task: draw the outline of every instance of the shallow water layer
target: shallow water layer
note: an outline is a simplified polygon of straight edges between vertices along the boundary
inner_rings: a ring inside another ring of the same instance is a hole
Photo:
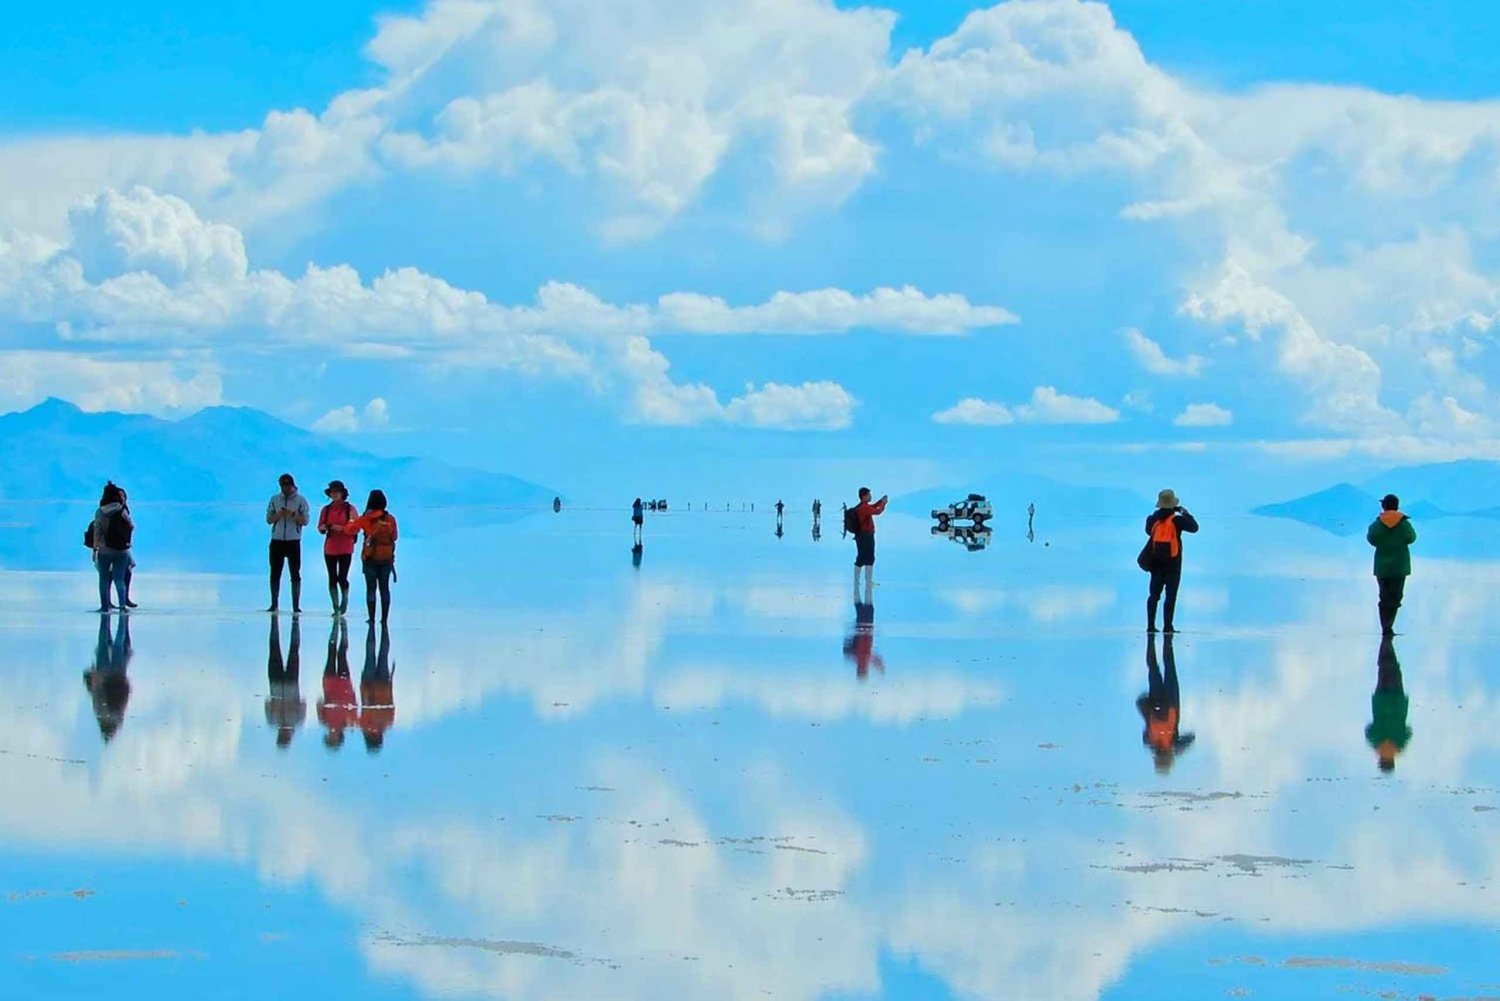
[[[770,514],[678,515],[649,519],[642,553],[604,515],[568,514],[439,538],[405,552],[389,633],[327,615],[319,565],[308,559],[304,617],[270,619],[253,559],[221,576],[165,576],[140,568],[137,615],[99,619],[90,574],[0,573],[0,916],[0,980],[15,997],[265,997],[355,992],[369,998],[1150,998],[1500,995],[1494,935],[1500,923],[1500,728],[1497,723],[1495,563],[1419,557],[1395,643],[1381,649],[1364,545],[1249,519],[1206,527],[1190,544],[1177,638],[1150,644],[1143,630],[1134,524],[1002,526],[988,551],[971,553],[896,515],[886,521],[872,600],[855,593],[836,517],[817,541],[801,516],[777,539]]]

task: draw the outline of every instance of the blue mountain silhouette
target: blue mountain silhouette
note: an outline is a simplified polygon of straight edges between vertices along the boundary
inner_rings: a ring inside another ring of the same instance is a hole
[[[1500,462],[1463,460],[1392,468],[1359,485],[1342,483],[1309,495],[1255,508],[1253,514],[1291,519],[1343,536],[1363,532],[1380,509],[1380,497],[1393,492],[1402,500],[1402,509],[1416,520],[1432,520],[1460,516],[1500,520]]]

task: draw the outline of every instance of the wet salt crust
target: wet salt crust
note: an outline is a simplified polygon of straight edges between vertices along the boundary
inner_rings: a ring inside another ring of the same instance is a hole
[[[355,620],[344,639],[324,613],[298,620],[294,686],[270,688],[271,619],[253,611],[263,596],[258,564],[216,578],[143,571],[129,628],[128,693],[112,740],[101,740],[100,704],[79,679],[98,664],[101,636],[89,574],[0,572],[0,916],[0,979],[19,997],[259,997],[293,970],[301,993],[387,998],[1140,998],[1392,996],[1478,997],[1500,992],[1492,937],[1500,919],[1500,730],[1495,727],[1500,565],[1486,556],[1419,558],[1395,643],[1411,736],[1386,775],[1370,742],[1380,670],[1374,587],[1361,541],[1209,520],[1188,559],[1173,649],[1181,731],[1196,737],[1162,762],[1148,749],[1138,697],[1151,694],[1134,521],[1050,528],[1029,545],[1023,524],[1000,523],[989,551],[970,554],[896,512],[885,519],[872,601],[850,593],[851,545],[827,530],[819,542],[792,517],[778,540],[773,514],[654,517],[637,568],[627,532],[557,517],[406,545],[387,650],[394,714],[350,714],[333,749],[323,676],[346,662],[357,700],[381,645]],[[285,681],[293,654],[290,619],[275,622]],[[380,749],[367,751],[363,726],[385,723]],[[102,632],[112,659],[120,621]]]

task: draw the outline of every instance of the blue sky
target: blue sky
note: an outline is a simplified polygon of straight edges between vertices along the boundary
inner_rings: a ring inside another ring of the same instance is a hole
[[[1500,455],[1491,330],[1500,308],[1493,212],[1500,128],[1492,53],[1500,28],[1464,3],[1179,4],[1153,0],[1013,0],[993,6],[947,0],[868,7],[803,0],[761,4],[650,0],[617,18],[579,0],[436,0],[388,5],[158,2],[117,9],[17,12],[0,47],[0,87],[21,97],[0,110],[0,261],[0,408],[22,408],[51,393],[90,407],[181,413],[218,402],[244,403],[387,450],[431,453],[578,487],[569,477],[631,454],[667,475],[690,453],[718,478],[764,459],[816,465],[853,454],[910,465],[914,479],[959,479],[975,468],[1024,461],[1066,478],[1132,479],[1146,459],[1160,475],[1262,484],[1430,459]]]

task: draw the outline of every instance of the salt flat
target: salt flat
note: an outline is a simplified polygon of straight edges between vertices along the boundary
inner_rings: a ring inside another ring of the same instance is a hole
[[[873,608],[857,608],[835,516],[817,542],[798,513],[778,540],[770,514],[682,512],[650,519],[638,568],[619,514],[571,511],[409,543],[386,642],[356,617],[345,638],[326,612],[311,558],[303,618],[264,616],[258,551],[220,577],[140,573],[122,711],[90,696],[84,672],[117,669],[124,646],[119,620],[90,615],[91,574],[0,573],[0,852],[1,978],[15,997],[267,997],[355,993],[364,998],[1146,998],[1500,995],[1494,936],[1500,924],[1500,742],[1496,581],[1500,562],[1421,555],[1464,550],[1466,522],[1426,525],[1397,640],[1386,653],[1382,720],[1371,715],[1382,659],[1364,541],[1198,511],[1205,530],[1190,546],[1172,662],[1180,684],[1180,733],[1195,736],[1174,755],[1152,755],[1137,702],[1167,658],[1143,633],[1136,517],[1067,525],[1000,525],[990,551],[969,554],[898,514],[884,522]],[[345,713],[340,747],[319,719],[326,667],[346,661],[353,691],[389,672],[391,697]],[[1399,664],[1410,741],[1383,774],[1366,728],[1393,726],[1392,656]]]

